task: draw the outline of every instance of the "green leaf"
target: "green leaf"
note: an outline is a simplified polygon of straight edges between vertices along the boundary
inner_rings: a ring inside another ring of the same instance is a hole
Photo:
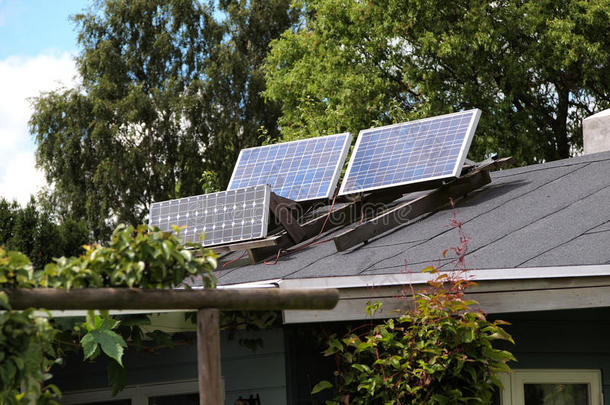
[[[7,295],[4,291],[0,291],[0,308],[2,308],[6,310],[10,310],[11,308],[9,302],[8,296]]]
[[[25,363],[24,361],[21,357],[13,356],[12,359],[14,362],[18,370],[23,370]]]
[[[116,328],[120,323],[120,321],[109,317],[105,317],[107,318],[103,318],[103,320],[100,326],[99,325],[99,329],[106,329],[111,330]]]
[[[93,330],[87,333],[81,340],[81,344],[83,348],[85,359],[87,359],[94,356],[99,346],[103,352],[121,365],[122,365],[122,357],[124,349],[123,348],[127,346],[124,340],[121,336],[110,330],[106,329],[102,329],[100,330]]]
[[[84,358],[85,360],[92,357],[95,352],[97,348],[97,343],[95,340],[95,336],[90,332],[88,332],[88,333],[84,335],[80,342],[83,349],[84,354]]]
[[[171,255],[171,246],[169,242],[167,241],[163,241],[161,245],[163,254],[164,254],[164,259],[168,261]]]
[[[96,340],[101,347],[102,351],[122,365],[122,357],[124,349],[127,345],[122,337],[114,332],[110,330],[103,330],[99,331],[93,331],[99,333]]]
[[[108,383],[112,388],[112,396],[114,396],[124,388],[127,382],[127,369],[123,366],[121,366],[118,362],[114,361],[107,361],[107,371]]]
[[[333,386],[331,383],[325,380],[323,380],[314,386],[311,392],[311,394],[316,394],[324,390],[332,388]]]
[[[368,374],[370,374],[371,370],[367,365],[363,364],[353,364],[352,367],[363,373]]]

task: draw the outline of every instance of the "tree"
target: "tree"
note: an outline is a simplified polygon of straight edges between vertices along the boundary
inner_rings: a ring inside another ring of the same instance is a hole
[[[610,28],[610,2],[603,0],[526,1],[510,0],[491,2],[479,0],[437,1],[405,1],[388,0],[376,2],[314,0],[301,2],[305,16],[298,32],[288,31],[274,42],[266,65],[267,99],[282,103],[281,129],[287,138],[348,130],[353,132],[373,126],[476,107],[484,110],[471,150],[471,157],[478,159],[491,152],[514,156],[519,164],[523,164],[568,157],[581,147],[581,118],[610,105],[610,37],[606,34]]]
[[[298,12],[290,7],[290,0],[220,0],[219,7],[224,14],[223,29],[228,38],[210,51],[209,66],[206,72],[210,79],[205,82],[201,92],[207,98],[206,103],[207,109],[201,113],[207,118],[198,122],[202,125],[197,131],[211,134],[208,141],[209,155],[215,157],[216,165],[209,168],[215,173],[222,189],[228,184],[234,165],[241,149],[260,145],[263,141],[279,139],[280,135],[277,120],[281,112],[277,103],[265,101],[260,93],[265,90],[265,82],[262,66],[268,51],[269,42],[276,38],[297,20]]]
[[[82,246],[90,241],[90,234],[84,222],[69,218],[63,219],[55,218],[45,207],[39,205],[33,197],[24,208],[16,202],[11,203],[0,197],[0,246],[4,245],[8,249],[22,252],[27,255],[35,269],[40,270],[55,257],[68,256],[76,256],[83,252]]]
[[[280,110],[271,103],[264,103],[259,95],[265,84],[260,69],[269,41],[291,25],[295,12],[289,10],[288,1],[221,1],[219,11],[215,11],[213,0],[203,4],[197,0],[147,1],[108,0],[96,3],[97,9],[75,16],[82,51],[76,59],[83,84],[75,89],[59,89],[36,98],[30,128],[38,143],[37,161],[54,187],[55,198],[59,199],[73,218],[85,220],[97,240],[105,240],[116,222],[139,224],[145,220],[150,202],[199,194],[202,188],[202,174],[206,171],[214,171],[221,186],[226,185],[239,149],[259,144],[259,128],[264,127],[268,136],[275,139],[278,135],[276,120]]]

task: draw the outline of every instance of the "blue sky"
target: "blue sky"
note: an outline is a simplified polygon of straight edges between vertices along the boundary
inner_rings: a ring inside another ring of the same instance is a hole
[[[4,59],[10,56],[19,55],[28,55],[32,56],[44,53],[53,52],[73,51],[77,50],[76,35],[73,23],[69,20],[69,16],[80,12],[87,7],[89,2],[84,0],[0,0],[0,59]]]
[[[86,9],[90,4],[90,0],[0,0],[0,197],[25,203],[31,194],[36,193],[44,183],[42,174],[34,168],[34,158],[35,144],[27,129],[27,122],[31,114],[28,98],[37,96],[43,91],[50,91],[61,86],[72,87],[78,80],[73,58],[77,51],[77,36],[74,25],[69,17]]]

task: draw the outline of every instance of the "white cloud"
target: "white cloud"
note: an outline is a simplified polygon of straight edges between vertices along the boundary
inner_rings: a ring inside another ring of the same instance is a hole
[[[45,184],[42,173],[34,168],[34,157],[35,145],[32,136],[28,133],[27,123],[32,113],[28,98],[38,96],[41,92],[53,90],[61,86],[70,87],[75,86],[77,73],[73,57],[68,53],[61,54],[46,54],[33,57],[9,57],[0,61],[0,196],[10,200],[15,199],[24,205],[29,199],[30,195],[36,193],[40,187]]]
[[[9,191],[9,195],[3,195],[4,197],[17,200],[23,205],[30,199],[31,194],[35,193],[45,182],[43,174],[35,168],[34,154],[27,152],[20,152],[9,159],[7,166],[3,166],[4,177],[0,185],[0,189],[5,189]]]

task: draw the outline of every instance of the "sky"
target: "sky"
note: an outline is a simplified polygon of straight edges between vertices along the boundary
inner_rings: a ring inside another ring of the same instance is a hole
[[[0,0],[0,197],[26,204],[32,194],[36,194],[45,183],[43,174],[35,168],[35,152],[36,146],[27,124],[32,112],[28,99],[61,87],[73,87],[79,81],[73,57],[78,53],[76,30],[69,17],[89,7],[89,0]]]

